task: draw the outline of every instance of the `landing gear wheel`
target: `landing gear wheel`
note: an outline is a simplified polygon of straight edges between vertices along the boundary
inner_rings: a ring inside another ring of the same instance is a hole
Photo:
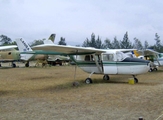
[[[92,79],[90,78],[86,78],[85,83],[87,84],[91,84],[92,83]]]
[[[29,67],[29,63],[27,62],[25,65],[25,67]]]
[[[134,78],[134,82],[137,83],[138,83],[138,79],[136,78]]]
[[[151,68],[150,67],[149,72],[152,72],[154,70]]]
[[[12,67],[15,68],[16,66],[16,64],[14,63],[12,63]]]
[[[103,78],[103,80],[109,80],[111,78],[107,75],[104,75]]]
[[[157,68],[154,68],[154,71],[157,71]]]

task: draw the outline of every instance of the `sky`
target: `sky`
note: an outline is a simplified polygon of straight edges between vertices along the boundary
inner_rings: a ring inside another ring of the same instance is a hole
[[[69,45],[82,45],[85,40],[91,38],[91,34],[94,33],[97,39],[98,35],[102,41],[103,41],[109,38],[112,42],[115,36],[119,40],[123,40],[124,34],[128,31],[128,37],[132,43],[135,37],[140,40],[141,40],[143,44],[145,40],[151,45],[155,44],[155,32],[159,35],[162,42],[163,36],[163,10],[162,6],[163,4],[163,0],[0,0],[0,35],[5,35],[12,39],[13,42],[17,38],[21,37],[29,43],[33,42],[34,40],[47,39],[51,35],[49,34],[55,33],[56,35],[55,43],[57,44],[61,37],[65,38],[66,43]]]

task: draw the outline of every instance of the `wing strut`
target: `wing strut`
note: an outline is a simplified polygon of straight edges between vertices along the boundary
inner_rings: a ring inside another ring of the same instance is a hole
[[[76,73],[77,65],[76,63],[75,67],[74,80],[76,79]],[[77,56],[78,50],[76,50],[76,59],[77,61]]]
[[[158,66],[162,66],[161,65],[158,59],[157,58],[159,57],[155,55],[155,58],[158,63]]]
[[[95,54],[93,54],[94,59],[97,67],[100,72],[103,73],[103,72],[95,56]]]

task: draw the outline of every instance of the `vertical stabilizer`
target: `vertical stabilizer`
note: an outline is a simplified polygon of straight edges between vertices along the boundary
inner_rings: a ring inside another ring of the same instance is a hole
[[[45,44],[54,44],[56,34],[51,34],[49,38],[47,39],[49,40],[45,40],[44,43]]]
[[[140,55],[137,50],[134,50],[133,52],[137,58],[138,57],[140,56]]]
[[[33,51],[30,46],[26,43],[26,41],[21,38],[17,38],[19,39],[16,39],[16,41],[18,48],[20,52],[24,52]],[[21,54],[21,59],[24,60],[28,61],[33,55],[34,54]]]

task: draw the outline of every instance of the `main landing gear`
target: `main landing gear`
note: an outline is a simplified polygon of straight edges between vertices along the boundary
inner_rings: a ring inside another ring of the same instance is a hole
[[[134,82],[137,83],[138,83],[138,79],[134,76],[136,75],[133,75],[134,79]]]
[[[85,79],[85,83],[88,84],[94,83],[93,82],[91,78],[90,78],[92,74],[87,78]],[[109,75],[104,74],[106,75],[103,76],[103,80],[110,80],[110,79]],[[138,79],[134,76],[136,75],[133,75],[134,79],[134,82],[137,83],[138,83]]]
[[[104,74],[106,75],[103,76],[103,80],[110,80],[110,79],[109,75]]]
[[[15,68],[16,66],[16,64],[12,62],[12,67]]]
[[[91,84],[92,83],[92,79],[90,78],[86,78],[85,83],[87,84]]]
[[[92,79],[90,77],[92,74],[87,78],[85,79],[85,83],[88,84],[89,84],[93,83]],[[103,80],[109,80],[110,79],[109,75],[104,75],[103,78]]]
[[[28,60],[25,64],[25,67],[29,67],[29,62]]]

